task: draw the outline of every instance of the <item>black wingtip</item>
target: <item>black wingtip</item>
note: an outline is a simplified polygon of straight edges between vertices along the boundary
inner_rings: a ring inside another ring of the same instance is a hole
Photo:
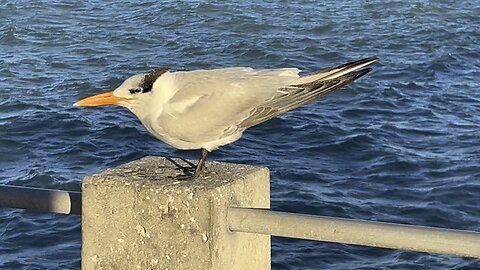
[[[350,67],[363,65],[368,63],[370,64],[375,62],[379,60],[379,57],[370,57],[366,58],[358,60],[344,64],[331,68],[333,69],[346,68]]]
[[[374,57],[366,58],[369,59],[371,61],[373,62],[371,63],[379,61],[381,59],[379,57],[375,56]]]
[[[366,60],[369,59],[367,60],[378,61],[380,58],[378,56],[374,56],[372,57],[367,58],[363,59]]]
[[[371,57],[365,58],[364,58],[357,61],[355,62],[374,62],[379,60],[380,58],[376,56]]]
[[[360,70],[354,71],[348,74],[346,74],[354,77],[352,80],[352,81],[357,79],[358,78],[359,78],[372,71],[373,69],[369,67],[367,68],[365,68]]]

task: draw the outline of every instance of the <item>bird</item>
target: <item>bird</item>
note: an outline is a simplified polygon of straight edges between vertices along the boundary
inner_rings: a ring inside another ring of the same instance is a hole
[[[255,126],[282,114],[302,106],[316,99],[341,88],[372,70],[369,65],[377,61],[378,57],[369,57],[301,76],[301,70],[296,68],[256,69],[248,67],[234,67],[215,69],[184,71],[173,71],[163,67],[129,77],[115,90],[85,98],[72,105],[82,107],[109,105],[117,105],[127,108],[139,119],[148,132],[158,139],[175,148],[185,150],[200,150],[200,157],[196,165],[190,168],[176,178],[185,179],[197,177],[203,172],[207,155],[220,147],[237,141],[248,128]]]

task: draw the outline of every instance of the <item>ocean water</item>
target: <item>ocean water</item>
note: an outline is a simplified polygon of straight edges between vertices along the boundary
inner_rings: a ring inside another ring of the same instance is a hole
[[[149,155],[162,155],[198,158],[196,151],[177,151],[151,137],[127,109],[112,107],[81,109],[72,107],[72,103],[84,97],[113,89],[128,76],[162,66],[177,70],[239,66],[259,68],[297,67],[310,72],[364,57],[377,56],[381,59],[374,67],[374,71],[345,88],[315,102],[247,131],[242,139],[211,154],[213,160],[268,166],[271,170],[271,202],[273,210],[480,231],[480,139],[480,1],[395,1],[363,0],[352,2],[324,1],[170,1],[145,1],[141,3],[119,3],[111,1],[25,1],[3,0],[0,4],[0,184],[6,184],[80,191],[82,177]],[[0,214],[0,269],[80,269],[80,217],[26,212],[22,210],[1,209]],[[476,259],[281,238],[272,238],[272,269],[480,269],[480,261]]]

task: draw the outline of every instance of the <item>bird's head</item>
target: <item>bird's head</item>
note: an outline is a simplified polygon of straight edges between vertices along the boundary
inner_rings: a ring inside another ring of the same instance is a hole
[[[132,76],[123,82],[119,87],[112,91],[89,97],[81,100],[73,104],[75,106],[85,107],[92,106],[117,105],[129,108],[130,110],[134,110],[135,105],[141,103],[141,101],[149,98],[149,94],[151,94],[154,83],[163,73],[167,72],[168,69],[164,68],[156,69],[144,74],[139,74]]]

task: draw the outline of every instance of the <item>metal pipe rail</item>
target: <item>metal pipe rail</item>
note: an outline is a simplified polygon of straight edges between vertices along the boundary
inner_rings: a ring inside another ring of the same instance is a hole
[[[378,222],[287,213],[272,211],[264,209],[256,209],[231,207],[228,210],[227,225],[232,232],[242,232],[332,242],[415,251],[455,255],[480,258],[480,233],[476,232],[397,224]],[[81,192],[63,191],[35,188],[20,187],[4,185],[0,185],[0,208],[19,208],[37,211],[52,212],[66,214],[81,214]]]
[[[262,209],[256,209],[229,207],[227,222],[229,229],[234,232],[242,232],[262,234],[285,237],[297,238],[378,247],[455,255],[470,257],[480,257],[480,233],[476,232],[407,225],[368,221],[297,214],[279,212]]]
[[[81,214],[81,192],[65,191],[37,188],[13,186],[9,185],[0,185],[0,208],[18,208],[31,210],[35,211],[50,212],[65,214]]]

